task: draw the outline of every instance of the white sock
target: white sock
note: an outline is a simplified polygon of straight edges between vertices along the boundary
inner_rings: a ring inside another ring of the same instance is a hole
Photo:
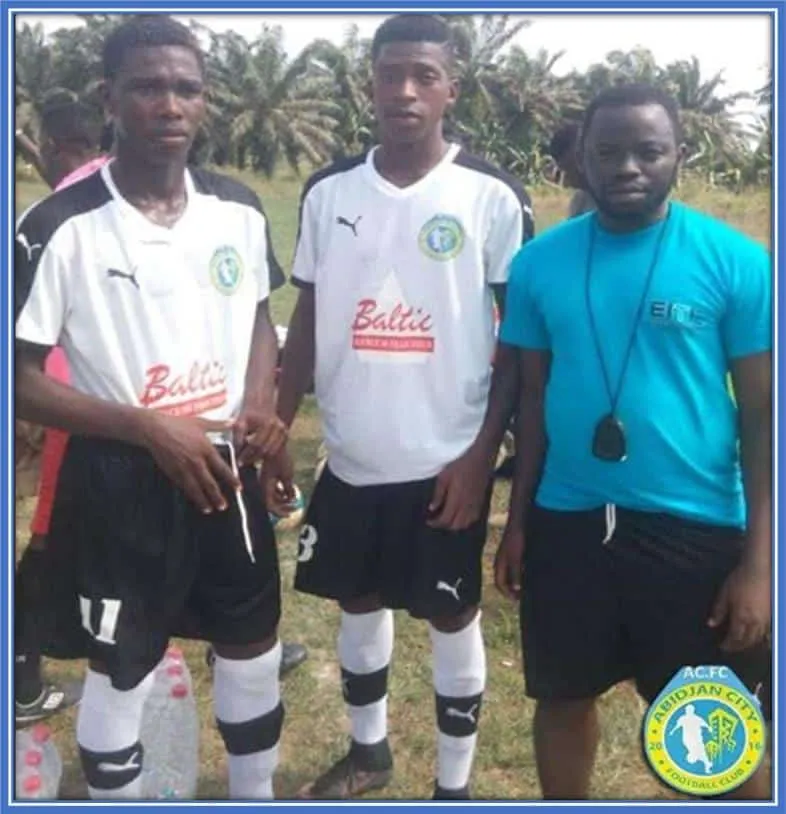
[[[388,608],[365,614],[350,614],[342,611],[337,645],[342,674],[342,686],[344,698],[347,703],[353,741],[360,744],[369,745],[378,743],[387,737],[387,675],[393,648],[393,613]]]
[[[233,799],[273,799],[273,776],[279,761],[279,744],[283,715],[279,684],[279,670],[281,658],[281,645],[278,641],[271,650],[255,658],[244,660],[231,660],[216,656],[214,667],[214,713],[228,753],[229,797]]]
[[[90,799],[135,799],[141,796],[142,753],[139,741],[143,708],[154,681],[152,671],[133,690],[119,691],[112,687],[109,677],[88,669],[77,717],[76,734],[82,765],[88,784]],[[104,764],[129,767],[124,771],[103,771]]]
[[[433,674],[437,705],[438,733],[437,782],[440,788],[447,790],[460,790],[468,786],[477,740],[477,727],[486,677],[486,659],[480,623],[481,615],[479,611],[474,620],[462,630],[452,633],[442,633],[429,625],[433,657]]]

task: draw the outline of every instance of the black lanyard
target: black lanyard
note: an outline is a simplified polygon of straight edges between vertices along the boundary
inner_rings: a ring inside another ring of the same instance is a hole
[[[585,279],[585,299],[592,337],[596,352],[603,376],[604,384],[610,404],[610,415],[614,416],[618,404],[636,336],[643,314],[645,303],[659,258],[669,219],[668,213],[661,226],[631,330],[628,340],[622,367],[616,390],[612,390],[610,378],[603,356],[600,344],[599,337],[590,301],[590,286],[594,248],[597,228],[596,223],[597,214],[590,219],[590,238],[586,264]]]

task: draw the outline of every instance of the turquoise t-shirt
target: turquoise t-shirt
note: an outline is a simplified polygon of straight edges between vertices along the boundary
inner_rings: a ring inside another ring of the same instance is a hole
[[[552,351],[552,365],[545,398],[545,421],[548,444],[543,477],[536,498],[538,505],[555,510],[584,510],[610,503],[636,510],[665,512],[709,523],[744,526],[745,510],[738,450],[737,410],[726,385],[731,359],[772,350],[772,273],[769,253],[759,244],[720,221],[674,201],[667,221],[622,235],[602,229],[594,212],[559,224],[524,246],[513,260],[501,338],[507,345]],[[661,228],[665,230],[615,414],[624,426],[628,457],[622,462],[602,461],[592,455],[592,440],[597,422],[611,410],[587,311],[585,284],[591,230],[596,230],[589,297],[612,392],[617,388],[624,356]]]

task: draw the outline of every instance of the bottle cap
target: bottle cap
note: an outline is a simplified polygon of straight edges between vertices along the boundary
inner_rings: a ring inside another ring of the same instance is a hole
[[[184,683],[181,682],[176,684],[172,687],[171,694],[174,698],[186,698],[189,694],[188,686]]]
[[[43,757],[42,753],[38,750],[34,749],[26,750],[24,757],[24,761],[25,765],[30,766],[36,767],[40,765],[42,761]]]
[[[179,647],[175,646],[171,646],[166,650],[165,657],[176,660],[183,660],[183,651]]]
[[[38,724],[32,728],[31,733],[33,741],[39,744],[43,744],[49,741],[51,737],[51,730],[44,724]]]
[[[166,671],[167,675],[172,676],[181,676],[184,674],[183,665],[179,664],[172,664],[167,667]]]
[[[34,774],[25,778],[23,782],[23,788],[25,792],[30,793],[38,792],[42,786],[42,781],[40,775]]]

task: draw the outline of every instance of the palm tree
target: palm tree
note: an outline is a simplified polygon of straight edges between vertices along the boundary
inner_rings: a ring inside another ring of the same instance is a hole
[[[43,27],[40,23],[32,26],[24,22],[16,32],[15,45],[16,68],[15,73],[15,99],[16,129],[21,129],[36,142],[38,137],[38,111],[45,94],[56,85],[54,73],[52,69],[52,52],[45,39]]]
[[[220,34],[210,33],[211,42],[206,61],[211,116],[207,131],[215,161],[243,167],[247,165],[270,176],[282,156],[297,172],[302,158],[319,165],[329,156],[335,145],[333,134],[340,106],[318,94],[317,85],[309,75],[309,48],[305,49],[293,62],[287,63],[281,28],[265,26],[259,37],[250,44],[233,31]]]
[[[747,150],[742,125],[731,109],[740,101],[751,99],[751,94],[743,92],[725,95],[719,93],[725,82],[721,71],[706,81],[702,78],[699,60],[694,56],[688,60],[677,61],[666,66],[662,73],[661,83],[679,102],[684,139],[690,153],[695,156],[703,155],[711,158],[712,169],[718,169],[725,164],[736,163]]]
[[[504,80],[501,75],[502,61],[502,52],[519,32],[530,25],[530,20],[523,20],[510,24],[509,15],[483,15],[479,17],[468,15],[454,15],[445,18],[451,27],[458,65],[458,73],[460,85],[460,96],[453,114],[454,121],[468,126],[483,121],[497,112],[497,99],[504,85]]]
[[[334,137],[336,141],[334,157],[359,153],[370,147],[373,141],[374,121],[373,105],[370,93],[371,73],[370,40],[360,38],[358,26],[352,25],[348,29],[342,44],[338,46],[326,40],[316,40],[308,49],[309,70],[315,85],[321,85],[321,97],[335,99],[339,107]]]

